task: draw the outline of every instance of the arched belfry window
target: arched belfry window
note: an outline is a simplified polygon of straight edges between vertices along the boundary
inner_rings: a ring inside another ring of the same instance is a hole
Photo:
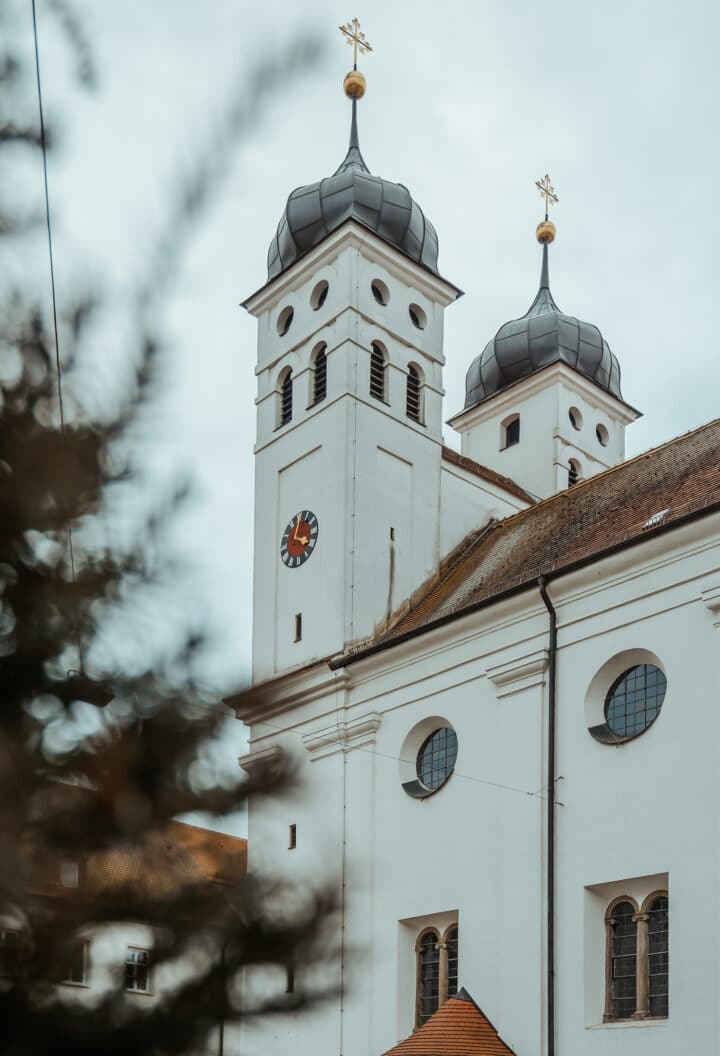
[[[387,361],[385,352],[382,346],[379,342],[373,342],[371,348],[370,371],[369,388],[370,396],[383,401],[387,400],[386,391],[386,365]]]
[[[287,367],[280,377],[279,400],[279,426],[285,425],[292,419],[293,407],[293,386],[292,369]]]
[[[439,984],[440,962],[439,936],[435,930],[428,930],[421,935],[416,948],[418,957],[418,962],[416,1016],[416,1025],[420,1026],[428,1020],[439,1007]]]
[[[568,478],[568,487],[570,487],[577,483],[582,478],[582,468],[580,462],[576,459],[569,459]]]
[[[415,422],[422,423],[422,407],[421,403],[422,395],[422,385],[423,381],[422,374],[419,368],[413,364],[409,364],[406,386],[406,416]]]
[[[312,362],[312,393],[311,404],[317,404],[326,398],[327,390],[327,370],[326,345],[322,344],[315,350]]]
[[[500,448],[503,449],[517,445],[520,441],[520,418],[519,414],[512,414],[505,419],[501,424]]]

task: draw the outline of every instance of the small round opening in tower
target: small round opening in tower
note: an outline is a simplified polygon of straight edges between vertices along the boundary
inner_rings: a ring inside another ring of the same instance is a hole
[[[385,307],[389,301],[389,290],[386,284],[381,279],[374,279],[371,283],[371,291],[376,302]]]
[[[316,284],[311,294],[310,303],[313,310],[318,310],[325,303],[329,290],[329,284],[326,280],[322,280]]]
[[[603,446],[607,446],[609,442],[609,432],[607,428],[604,424],[601,423],[596,426],[596,436],[599,442]]]
[[[417,329],[424,330],[427,324],[427,318],[426,314],[420,306],[416,304],[411,304],[409,307],[409,315],[413,324]]]
[[[583,417],[578,408],[573,406],[569,409],[568,413],[569,419],[574,429],[579,431],[582,427],[583,421]]]
[[[278,335],[282,336],[286,335],[292,323],[294,315],[294,310],[292,306],[288,306],[283,309],[278,317],[276,327]]]

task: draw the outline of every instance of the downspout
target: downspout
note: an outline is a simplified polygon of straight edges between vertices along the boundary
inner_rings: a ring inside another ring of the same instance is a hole
[[[547,1043],[546,1056],[555,1056],[555,849],[556,721],[556,697],[557,613],[547,593],[547,579],[542,575],[537,581],[540,594],[549,615],[548,716],[547,785],[547,989]]]

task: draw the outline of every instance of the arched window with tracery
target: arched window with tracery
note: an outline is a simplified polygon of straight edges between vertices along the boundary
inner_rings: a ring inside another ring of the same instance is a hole
[[[373,342],[371,348],[370,371],[369,388],[370,396],[386,402],[386,357],[384,349],[379,342]]]
[[[637,968],[637,932],[636,909],[630,901],[620,901],[613,907],[610,920],[611,1000],[611,1013],[614,1020],[631,1018],[636,1010],[637,988],[636,984]]]
[[[279,401],[279,426],[285,425],[292,419],[293,409],[293,386],[292,369],[288,367],[280,376]]]
[[[312,375],[313,383],[311,404],[315,405],[326,398],[327,390],[327,370],[326,345],[322,344],[315,351],[312,363],[313,369]]]
[[[648,944],[648,982],[649,1016],[667,1018],[669,1009],[669,943],[669,901],[667,895],[660,895],[650,902],[647,910]]]
[[[458,990],[458,955],[459,951],[458,940],[458,928],[455,924],[446,932],[445,942],[447,958],[447,998],[454,996]]]
[[[422,408],[421,404],[422,394],[422,384],[423,380],[421,371],[416,365],[410,364],[408,368],[408,372],[406,384],[406,416],[415,422],[422,423]]]
[[[421,1026],[432,1016],[439,1006],[440,959],[439,936],[435,930],[429,930],[421,934],[416,948],[418,961],[417,978],[416,1026]]]

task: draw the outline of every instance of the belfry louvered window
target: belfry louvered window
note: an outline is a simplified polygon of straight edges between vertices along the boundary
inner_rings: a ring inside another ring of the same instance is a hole
[[[408,373],[406,385],[406,413],[407,417],[417,422],[421,422],[421,392],[422,380],[420,372],[414,365],[410,365],[408,369]]]
[[[313,363],[313,394],[312,403],[315,404],[325,399],[327,392],[327,369],[326,346],[322,345],[316,352]]]
[[[293,390],[292,369],[288,368],[282,376],[280,388],[280,417],[279,426],[287,424],[292,419],[293,407]]]
[[[370,378],[369,391],[371,396],[382,401],[386,401],[386,361],[384,352],[381,346],[377,342],[373,342],[371,348],[370,371]]]

